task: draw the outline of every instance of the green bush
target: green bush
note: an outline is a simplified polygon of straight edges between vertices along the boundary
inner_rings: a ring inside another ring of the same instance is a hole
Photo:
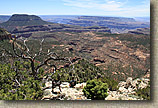
[[[108,95],[107,90],[108,92],[108,87],[107,83],[104,83],[99,80],[95,79],[91,80],[89,80],[87,81],[87,85],[85,86],[83,90],[84,94],[88,99],[97,100],[104,100]]]
[[[27,69],[27,68],[29,64],[30,63],[26,62],[23,63],[19,61],[17,61],[13,64],[15,65],[5,64],[0,64],[0,100],[40,100],[42,98],[43,94],[43,92],[41,88],[42,82],[41,80],[37,80],[31,75],[30,74],[29,69]],[[42,75],[44,71],[41,69],[40,68],[39,75],[40,73],[39,78],[42,78],[43,75]]]
[[[118,82],[112,79],[108,78],[100,78],[100,79],[103,83],[107,83],[110,91],[114,91],[118,90],[118,86],[117,88],[118,84]]]
[[[57,71],[52,77],[54,79],[56,79],[58,74],[60,74],[61,78],[60,80],[63,81],[70,81],[72,80],[72,76],[74,76],[77,80],[77,81],[81,82],[85,82],[89,80],[91,80],[98,76],[98,73],[102,75],[103,75],[103,72],[97,67],[91,63],[86,60],[82,59],[83,60],[79,60],[78,63],[74,64],[74,69],[72,65],[69,67],[62,68],[58,70]]]
[[[142,89],[138,89],[136,92],[137,96],[140,96],[138,97],[142,98],[146,100],[150,100],[150,86],[146,86],[148,87]]]

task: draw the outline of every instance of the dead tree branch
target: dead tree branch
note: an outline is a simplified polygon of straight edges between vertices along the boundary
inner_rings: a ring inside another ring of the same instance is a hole
[[[40,68],[44,66],[47,66],[54,67],[54,74],[56,71],[56,66],[48,63],[51,61],[69,61],[71,64],[70,59],[66,58],[63,58],[59,56],[54,52],[50,52],[49,49],[46,55],[48,56],[45,60],[36,67],[35,66],[35,59],[39,56],[41,56],[43,49],[43,47],[44,39],[41,40],[40,45],[39,51],[32,56],[30,53],[30,49],[28,47],[26,43],[26,41],[28,41],[27,39],[23,40],[23,43],[24,47],[21,46],[23,45],[18,44],[18,41],[17,43],[16,39],[17,38],[13,39],[11,45],[12,43],[12,47],[14,55],[18,58],[23,58],[21,59],[29,60],[31,64],[31,68],[33,76],[36,77]]]

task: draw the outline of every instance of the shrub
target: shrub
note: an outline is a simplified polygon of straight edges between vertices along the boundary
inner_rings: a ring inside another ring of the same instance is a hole
[[[117,88],[118,84],[118,82],[112,79],[108,78],[100,78],[100,79],[103,83],[107,83],[109,88],[109,90],[114,91],[118,90],[118,86]]]
[[[28,62],[24,62],[22,65],[19,61],[16,61],[12,67],[10,64],[0,64],[0,100],[40,100],[42,98],[43,92],[40,85],[42,84],[42,81],[40,80],[36,80],[33,76],[29,74],[28,69],[26,69]],[[39,74],[39,78],[42,78],[43,70],[40,69]]]
[[[146,86],[148,87],[142,89],[138,89],[136,92],[137,96],[140,96],[138,97],[142,98],[146,100],[150,100],[150,86]]]
[[[92,80],[88,80],[87,83],[87,85],[85,86],[83,90],[84,94],[88,99],[97,100],[104,100],[106,96],[107,98],[108,95],[107,90],[108,92],[108,87],[107,83],[104,83],[99,80],[95,79]]]

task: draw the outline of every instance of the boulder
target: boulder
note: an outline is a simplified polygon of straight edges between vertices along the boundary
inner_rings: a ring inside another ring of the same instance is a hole
[[[149,79],[144,79],[144,81],[143,79],[144,83],[148,84],[150,81]]]
[[[52,81],[49,81],[45,83],[45,87],[52,87]]]
[[[53,96],[51,95],[46,95],[48,96],[44,96],[41,100],[51,100],[49,99]]]
[[[135,79],[137,80],[133,80],[131,84],[133,88],[137,88],[138,82],[139,79]]]
[[[82,89],[86,86],[86,83],[78,83],[80,84],[77,84],[73,87],[77,88]]]
[[[128,88],[128,92],[130,93],[134,90],[132,88]]]
[[[126,82],[121,81],[118,85],[118,87],[122,87],[126,85]]]
[[[128,89],[127,89],[123,87],[119,87],[118,92],[119,90],[122,94],[124,92],[128,92]]]
[[[131,84],[133,79],[131,78],[133,77],[128,77],[126,81],[127,84]]]
[[[53,89],[53,93],[54,92],[58,94],[60,93],[60,91],[59,87],[57,87]]]
[[[119,100],[117,98],[110,95],[109,95],[104,99],[107,100]]]
[[[62,88],[68,88],[69,87],[69,83],[67,82],[62,82],[60,86]]]
[[[142,89],[147,87],[147,84],[143,83],[143,81],[139,84],[138,89]]]

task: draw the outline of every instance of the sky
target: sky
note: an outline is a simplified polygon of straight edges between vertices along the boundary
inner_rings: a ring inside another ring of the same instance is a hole
[[[4,15],[21,14],[40,15],[83,15],[102,16],[111,16],[130,17],[149,17],[150,15],[150,0],[0,0],[1,5],[0,8],[0,15]]]

